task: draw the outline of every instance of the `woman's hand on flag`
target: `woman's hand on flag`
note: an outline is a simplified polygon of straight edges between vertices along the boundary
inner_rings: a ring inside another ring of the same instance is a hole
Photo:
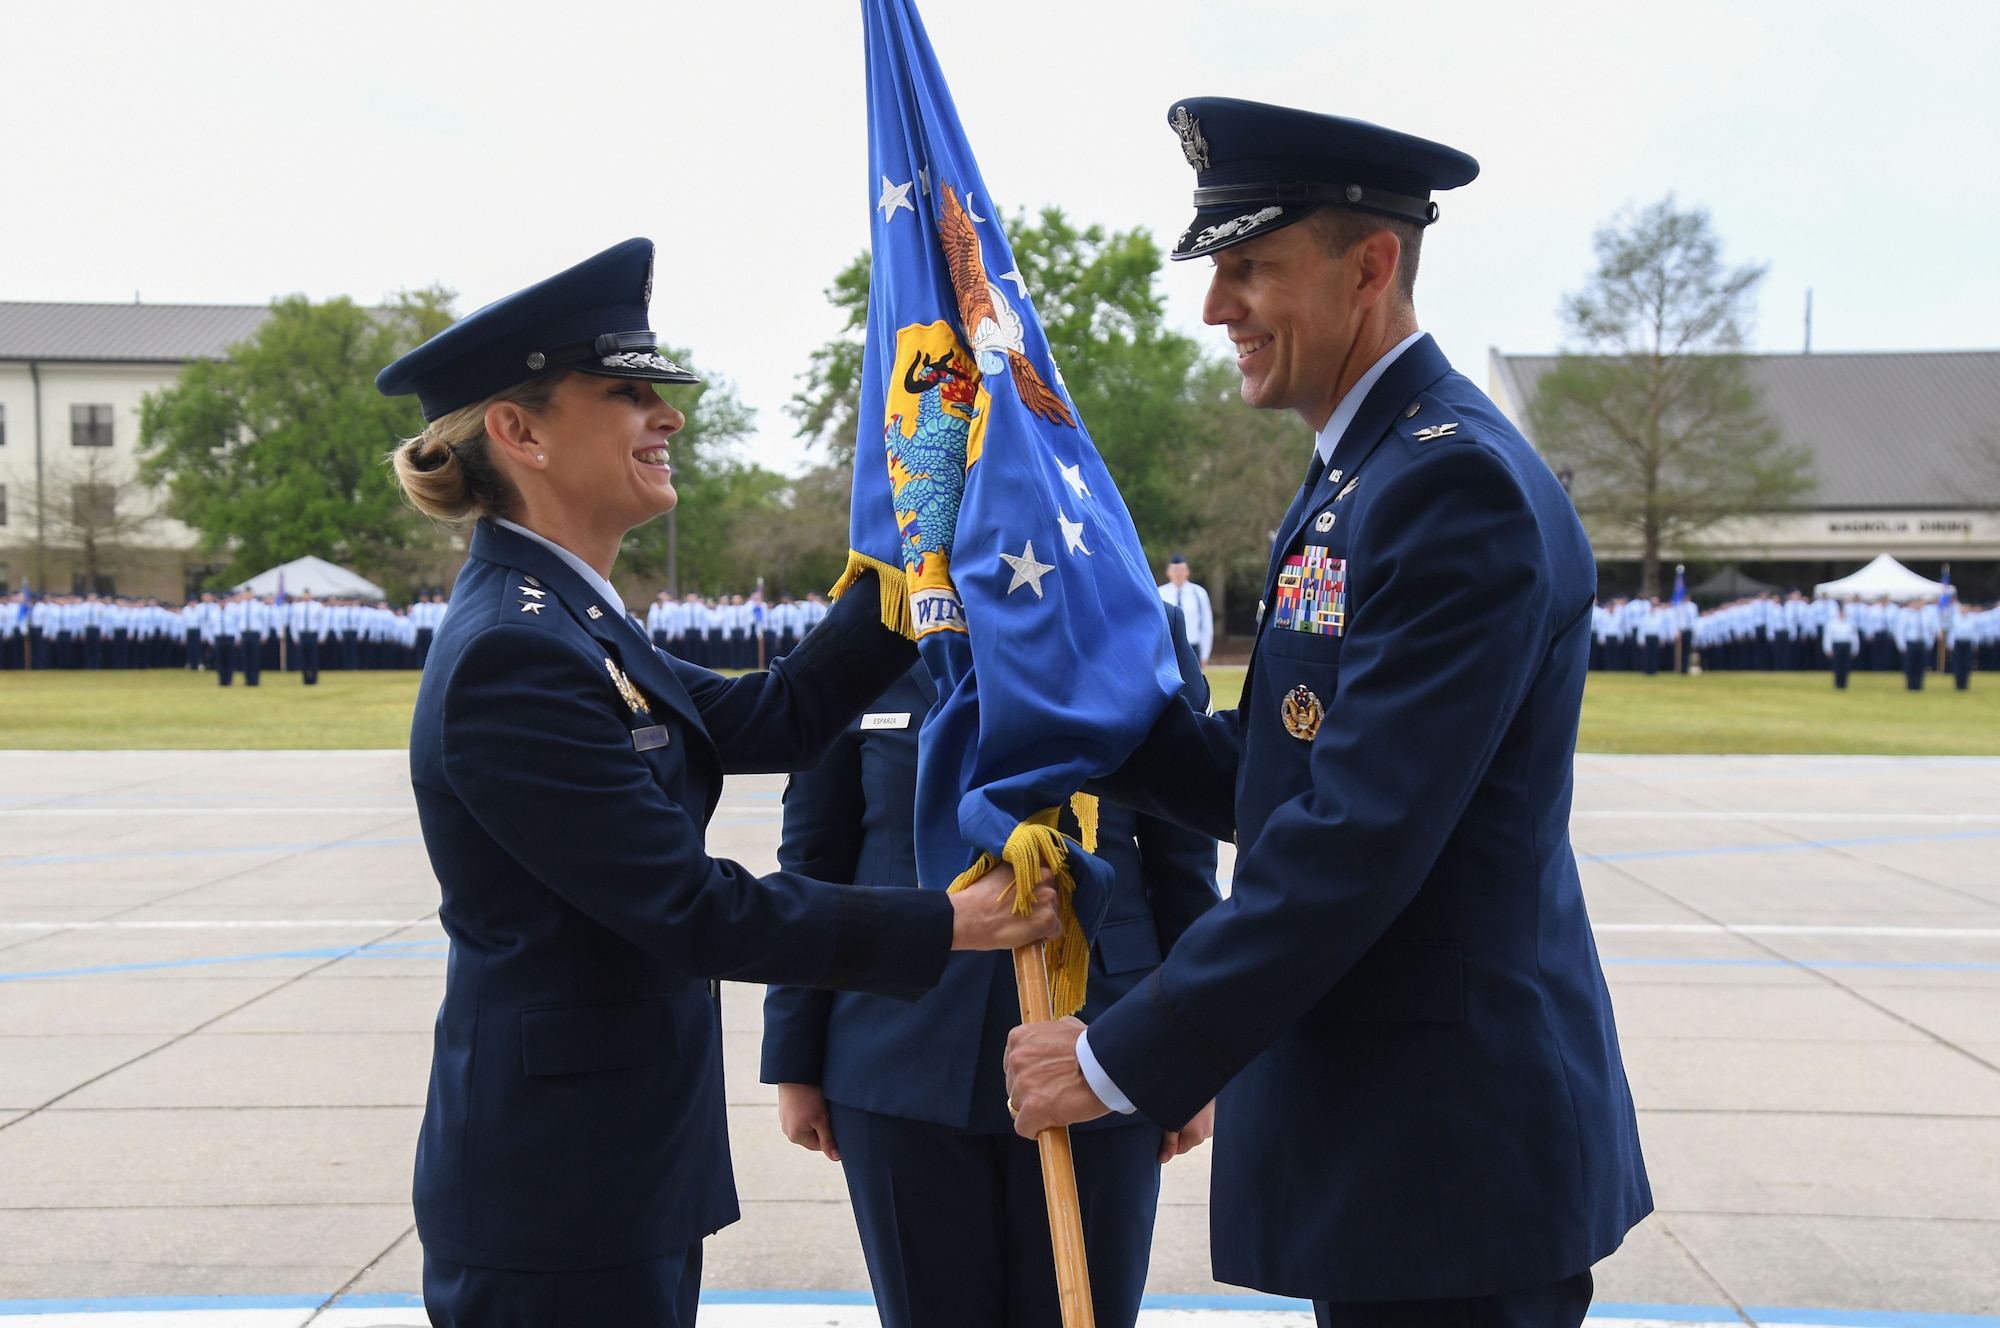
[[[1025,945],[1057,938],[1062,932],[1052,874],[1044,870],[1034,890],[1031,911],[1025,914],[1016,913],[1014,872],[1010,866],[1001,863],[968,886],[950,895],[955,911],[952,949],[957,950],[1012,950]]]

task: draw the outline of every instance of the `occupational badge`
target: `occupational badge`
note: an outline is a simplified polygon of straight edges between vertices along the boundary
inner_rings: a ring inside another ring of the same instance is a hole
[[[1171,123],[1180,139],[1185,158],[1190,166],[1198,171],[1207,170],[1210,165],[1209,147],[1198,118],[1189,113],[1185,106],[1176,107]]]
[[[626,702],[633,712],[650,714],[650,708],[645,698],[608,656],[604,661],[612,681],[622,699]]]
[[[1282,705],[1282,717],[1288,732],[1297,739],[1309,742],[1316,736],[1324,717],[1324,706],[1315,693],[1301,683],[1285,695]]]
[[[1319,532],[1323,533],[1331,531],[1335,523],[1336,515],[1333,511],[1328,510],[1319,514],[1315,521],[1315,529]]]

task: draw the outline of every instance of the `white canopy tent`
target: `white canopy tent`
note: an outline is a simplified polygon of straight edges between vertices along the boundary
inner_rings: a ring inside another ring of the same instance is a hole
[[[1815,585],[1815,594],[1819,597],[1871,601],[1884,599],[1901,602],[1939,599],[1943,589],[1942,583],[1930,580],[1908,569],[1890,555],[1882,554],[1858,571],[1844,578]]]
[[[274,595],[282,588],[288,598],[295,598],[308,591],[317,599],[332,597],[382,600],[386,598],[384,589],[354,572],[317,557],[308,555],[265,571],[234,588],[238,591],[246,591],[260,597]]]

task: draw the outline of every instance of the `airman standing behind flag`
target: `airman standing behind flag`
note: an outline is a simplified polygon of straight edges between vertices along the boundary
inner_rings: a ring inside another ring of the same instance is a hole
[[[1182,686],[1156,588],[1128,512],[1064,388],[1026,283],[965,136],[948,87],[912,0],[865,0],[872,265],[847,568],[839,587],[877,572],[882,621],[914,638],[939,692],[920,734],[914,838],[919,881],[924,888],[956,887],[1003,858],[1019,873],[1052,870],[1061,886],[1065,934],[1049,948],[1046,980],[1039,946],[1015,956],[1023,1018],[1069,1013],[1083,1005],[1091,935],[1111,897],[1102,866],[1057,831],[1058,811],[1087,780],[1116,768]],[[1041,1142],[1065,1323],[1088,1322],[1088,1288],[1066,1134],[1054,1126]]]

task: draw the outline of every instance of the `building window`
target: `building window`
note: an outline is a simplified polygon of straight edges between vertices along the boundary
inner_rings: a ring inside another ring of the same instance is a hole
[[[4,446],[6,442],[6,412],[4,403],[0,403],[0,446]]]
[[[0,483],[0,526],[4,526],[8,523],[7,490],[6,485]]]
[[[72,444],[78,447],[109,447],[113,445],[113,406],[106,404],[73,404],[71,408],[72,430]]]

